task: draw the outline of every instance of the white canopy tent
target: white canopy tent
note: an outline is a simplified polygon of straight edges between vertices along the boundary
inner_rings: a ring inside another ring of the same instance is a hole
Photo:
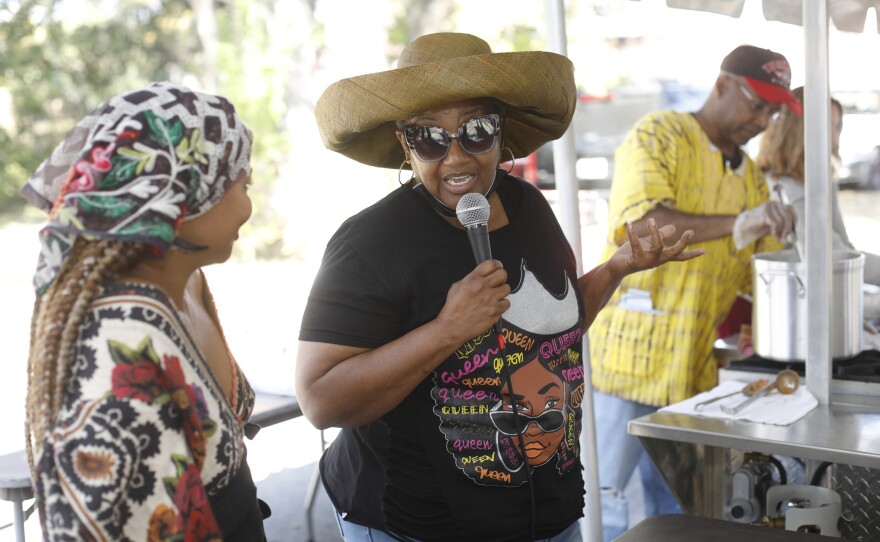
[[[840,31],[863,32],[867,15],[873,9],[875,19],[880,23],[880,0],[762,0],[762,11],[767,20],[802,25],[804,29],[805,59],[805,140],[806,230],[807,351],[811,354],[806,361],[807,386],[822,404],[830,403],[831,369],[832,365],[830,332],[832,324],[830,320],[832,280],[831,217],[830,153],[830,105],[828,48],[829,18]],[[741,15],[746,0],[666,0],[670,7],[712,12],[737,17]]]
[[[880,23],[880,0],[830,0],[825,9],[836,27],[840,30],[850,32],[862,32],[865,27],[866,18],[870,8],[875,8],[875,16]],[[762,0],[762,9],[765,20],[806,26],[810,26],[810,22],[804,20],[805,6],[808,13],[821,9],[822,0]],[[746,0],[665,0],[669,7],[710,12],[738,18],[742,15]]]
[[[806,362],[807,387],[822,404],[830,403],[831,369],[830,310],[832,275],[831,220],[830,151],[830,100],[828,58],[828,32],[831,19],[840,30],[862,32],[869,8],[875,8],[875,16],[880,17],[880,0],[762,0],[765,19],[803,25],[806,63],[805,90],[806,220],[807,318],[807,350],[811,355]],[[554,169],[560,204],[560,219],[564,231],[578,258],[578,272],[582,271],[578,186],[574,170],[575,156],[574,133],[570,130],[554,144]],[[582,437],[586,491],[586,524],[583,534],[583,541],[602,542],[601,508],[599,497],[598,469],[590,371],[586,371],[585,382],[590,392],[583,404],[584,419]],[[545,0],[549,50],[562,54],[567,54],[564,0]],[[737,17],[741,16],[745,0],[666,0],[669,7],[706,11]],[[585,336],[585,364],[589,364],[589,344]]]

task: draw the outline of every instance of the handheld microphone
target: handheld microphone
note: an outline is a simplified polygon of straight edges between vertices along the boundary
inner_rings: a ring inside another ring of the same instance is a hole
[[[459,201],[456,207],[456,215],[459,221],[464,226],[477,266],[484,261],[492,258],[488,230],[488,221],[490,213],[490,206],[487,199],[481,193],[467,193]],[[504,341],[501,329],[500,320],[494,326],[499,346],[503,351],[504,347]]]
[[[490,213],[490,207],[486,198],[478,193],[467,193],[459,201],[456,208],[456,215],[459,221],[464,227],[469,240],[476,264],[492,258],[488,232],[488,221]]]

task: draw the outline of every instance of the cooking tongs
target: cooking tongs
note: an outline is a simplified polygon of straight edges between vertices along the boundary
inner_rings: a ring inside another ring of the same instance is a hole
[[[723,399],[736,395],[743,394],[749,397],[769,384],[769,381],[764,379],[759,379],[745,385],[741,390],[703,401],[693,406],[695,411],[700,411],[708,405]]]
[[[768,383],[759,389],[752,395],[735,406],[722,405],[721,410],[727,414],[736,414],[758,399],[766,395],[774,389],[778,390],[780,394],[786,395],[794,393],[798,389],[800,382],[800,377],[794,370],[786,369],[779,372],[774,381]]]

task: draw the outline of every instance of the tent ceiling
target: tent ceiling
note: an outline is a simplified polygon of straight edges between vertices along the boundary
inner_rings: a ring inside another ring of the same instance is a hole
[[[839,30],[859,33],[864,30],[866,17],[869,8],[874,7],[877,24],[876,28],[880,29],[880,0],[829,0],[829,13],[834,24]],[[742,13],[745,0],[666,0],[668,7],[717,13],[733,17],[739,17]],[[762,6],[764,16],[767,20],[799,25],[803,23],[803,0],[763,0]]]

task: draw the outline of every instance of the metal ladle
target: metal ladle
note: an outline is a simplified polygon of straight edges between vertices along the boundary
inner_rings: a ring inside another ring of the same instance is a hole
[[[700,411],[707,405],[726,398],[736,395],[743,394],[749,397],[769,384],[769,381],[765,379],[758,379],[744,386],[741,390],[703,401],[694,405],[694,411]]]
[[[802,249],[797,236],[795,224],[793,224],[791,229],[790,236],[791,241],[795,249],[795,251],[799,261],[804,261]],[[784,205],[789,205],[789,201],[781,182],[776,182],[773,188],[777,195],[780,201]]]
[[[768,384],[740,403],[734,406],[721,405],[722,411],[728,414],[736,414],[756,400],[766,395],[774,389],[778,390],[780,394],[786,395],[794,393],[798,389],[800,382],[800,377],[794,370],[786,369],[778,373],[774,382]]]

